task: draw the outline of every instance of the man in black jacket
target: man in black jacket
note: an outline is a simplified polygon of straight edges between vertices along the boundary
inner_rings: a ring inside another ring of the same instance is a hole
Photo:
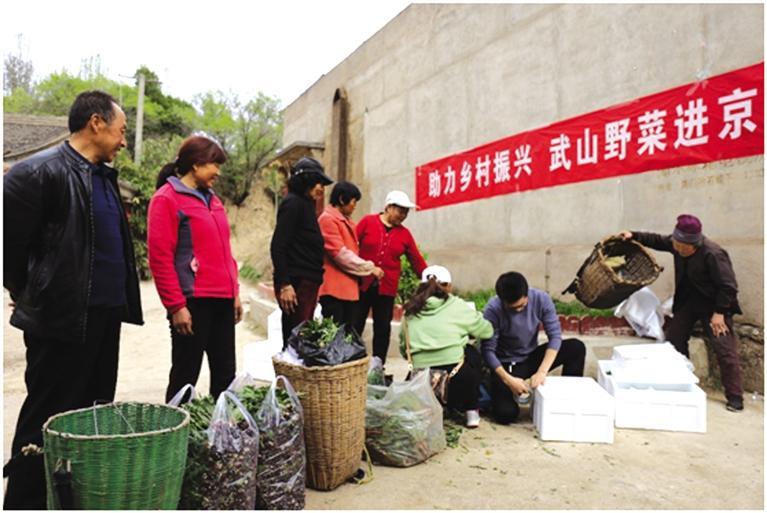
[[[732,318],[734,314],[742,314],[737,298],[737,283],[729,256],[725,250],[702,234],[702,224],[697,217],[684,214],[679,216],[673,234],[666,236],[650,233],[624,231],[619,234],[626,239],[632,238],[645,246],[674,254],[675,288],[673,303],[673,319],[665,335],[678,351],[689,357],[688,341],[694,325],[699,319],[706,336],[710,339],[720,367],[722,383],[725,389],[728,411],[739,411],[743,409],[743,392],[740,362],[737,340],[734,334]]]
[[[135,262],[127,220],[121,204],[115,169],[106,166],[125,145],[126,116],[111,96],[98,90],[79,94],[71,107],[69,115],[70,139],[59,146],[39,153],[13,166],[4,178],[4,287],[9,290],[14,306],[10,323],[24,332],[27,366],[25,373],[27,396],[20,411],[12,447],[11,459],[3,470],[8,479],[4,509],[46,509],[46,497],[43,457],[25,448],[30,445],[42,447],[42,425],[50,416],[66,411],[114,400],[118,363],[120,328],[122,321],[143,324]]]

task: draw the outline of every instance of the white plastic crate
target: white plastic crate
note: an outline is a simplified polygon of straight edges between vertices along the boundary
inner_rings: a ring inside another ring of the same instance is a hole
[[[541,440],[556,441],[613,443],[614,437],[614,399],[591,378],[581,377],[568,377],[548,376],[544,385],[539,386],[535,391],[533,411],[533,420]]]
[[[619,428],[631,428],[706,433],[706,393],[699,387],[691,384],[688,390],[659,390],[651,386],[639,388],[630,384],[616,382],[611,373],[616,361],[600,360],[598,364],[598,380],[600,385],[615,398],[615,426]]]

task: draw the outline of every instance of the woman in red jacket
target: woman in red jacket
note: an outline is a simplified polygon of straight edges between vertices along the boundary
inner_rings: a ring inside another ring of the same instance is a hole
[[[362,335],[368,313],[372,307],[373,315],[373,354],[385,362],[389,344],[394,301],[398,288],[401,270],[400,257],[405,254],[419,277],[427,265],[416,244],[409,230],[402,225],[411,208],[415,207],[405,192],[394,190],[386,196],[384,212],[368,215],[362,218],[357,226],[357,234],[360,246],[360,257],[372,261],[377,266],[383,269],[384,275],[381,280],[371,276],[363,278],[360,287],[361,291],[356,326],[358,333]]]
[[[371,275],[378,279],[382,279],[384,272],[370,261],[359,258],[359,244],[351,216],[362,194],[355,185],[349,182],[341,181],[334,186],[330,198],[330,205],[326,206],[318,221],[324,241],[324,271],[323,282],[319,290],[319,301],[322,307],[322,314],[324,318],[332,317],[337,324],[344,324],[351,328],[355,326],[357,305],[359,298],[359,277]]]
[[[167,402],[187,383],[196,384],[202,363],[203,353],[207,353],[210,371],[210,393],[215,397],[230,384],[235,374],[235,324],[241,320],[242,308],[239,297],[237,265],[231,253],[229,224],[222,202],[211,189],[220,174],[220,165],[226,161],[226,154],[218,143],[205,136],[191,136],[183,142],[175,161],[163,167],[158,177],[157,190],[150,203],[148,213],[148,241],[149,263],[157,289],[171,324],[172,364],[166,395]]]

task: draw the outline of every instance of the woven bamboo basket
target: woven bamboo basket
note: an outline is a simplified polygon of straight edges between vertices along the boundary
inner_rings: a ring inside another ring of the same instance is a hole
[[[304,431],[307,459],[307,486],[319,490],[333,490],[354,475],[359,467],[365,439],[365,415],[367,372],[369,357],[333,366],[322,366],[308,367],[293,365],[273,358],[275,374],[286,376],[299,394],[304,414]]]
[[[585,305],[592,308],[610,308],[617,305],[639,289],[652,283],[658,278],[663,269],[644,246],[637,242],[616,237],[608,237],[597,244],[591,254],[580,268],[575,279],[563,293],[573,293]],[[618,268],[613,268],[606,264],[606,259],[615,256],[623,256],[627,262]]]
[[[186,461],[190,418],[186,411],[172,406],[129,402],[108,404],[70,411],[50,417],[43,427],[48,509],[62,509],[61,490],[54,472],[67,473],[71,476],[71,496],[73,509],[123,509],[130,510],[177,509]]]

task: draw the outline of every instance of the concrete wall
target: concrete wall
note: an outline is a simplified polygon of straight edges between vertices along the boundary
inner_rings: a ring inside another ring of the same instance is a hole
[[[324,141],[329,148],[333,95],[337,88],[346,88],[349,104],[349,176],[364,192],[357,216],[380,209],[385,194],[394,187],[413,194],[415,166],[516,133],[763,61],[763,5],[411,5],[285,109],[284,144],[299,140]],[[729,250],[738,277],[746,320],[763,324],[763,155],[513,194],[414,213],[406,222],[433,262],[450,266],[457,286],[464,289],[491,287],[499,273],[513,269],[526,273],[531,283],[556,295],[565,288],[597,240],[625,228],[671,233],[677,213],[690,212],[702,218],[705,233]],[[672,293],[673,276],[671,256],[659,254],[658,258],[667,270],[652,288],[663,299]]]

